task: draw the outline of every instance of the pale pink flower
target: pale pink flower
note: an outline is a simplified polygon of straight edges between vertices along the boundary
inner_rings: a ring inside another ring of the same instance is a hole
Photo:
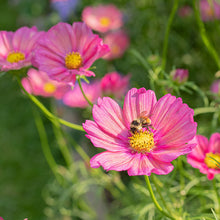
[[[128,175],[151,175],[152,172],[160,175],[167,174],[173,170],[173,166],[170,162],[181,155],[189,153],[196,144],[192,140],[196,134],[196,129],[197,125],[193,119],[193,111],[187,104],[183,104],[181,98],[177,98],[169,94],[166,95],[157,101],[156,97],[154,92],[143,88],[139,89],[134,88],[129,90],[125,98],[123,109],[113,100],[108,97],[98,99],[98,104],[93,106],[93,115],[94,121],[88,120],[83,124],[83,128],[87,132],[87,136],[96,147],[103,148],[107,151],[95,155],[90,161],[91,168],[97,168],[101,166],[106,170],[113,170],[120,171],[127,170]],[[136,132],[129,127],[132,125],[139,124],[139,117],[144,115],[149,117],[147,126],[139,126]]]
[[[29,70],[27,74],[28,75],[27,77],[22,79],[22,84],[26,91],[31,94],[38,96],[50,97],[54,97],[57,99],[61,99],[66,92],[72,88],[67,84],[65,83],[56,82],[58,81],[51,80],[45,72],[39,71],[35,69],[31,68]]]
[[[109,72],[111,73],[107,73],[101,80],[101,88],[103,96],[112,96],[116,98],[120,99],[124,96],[128,89],[129,85],[130,75],[124,76],[123,76],[116,72]]]
[[[32,65],[34,53],[36,48],[37,42],[40,36],[42,36],[43,32],[38,32],[36,27],[29,28],[27,27],[22,27],[20,28],[14,32],[9,31],[0,31],[0,71],[4,71],[15,70],[23,68],[23,67]]]
[[[88,102],[87,101],[84,97],[82,93],[78,84],[77,83],[73,89],[74,90],[70,90],[64,95],[63,99],[63,103],[68,106],[72,107],[85,108],[89,106]],[[95,81],[88,84],[84,82],[81,83],[82,85],[83,90],[87,98],[94,104],[101,95],[101,90],[100,83],[99,81]]]
[[[200,3],[200,10],[201,16],[203,21],[207,21],[216,19],[220,19],[220,4],[213,0],[212,3],[214,4],[209,4],[211,3],[207,0],[201,0]]]
[[[89,6],[84,9],[82,13],[82,19],[88,26],[94,30],[101,32],[106,32],[112,30],[114,30],[120,28],[123,24],[123,15],[121,12],[115,5],[111,4],[109,5],[105,5],[93,6]]]
[[[209,141],[208,140],[205,136],[199,135],[196,136],[197,144],[197,146],[193,149],[191,153],[187,155],[187,161],[192,167],[197,168],[199,169],[201,173],[206,174],[207,174],[207,179],[212,180],[216,174],[220,174],[220,165],[219,167],[220,161],[220,133],[215,133],[213,134],[212,134]]]
[[[58,81],[63,82],[74,84],[76,79],[76,75],[95,76],[94,72],[88,69],[90,68],[94,61],[106,54],[109,50],[108,46],[104,44],[101,38],[97,35],[93,34],[91,29],[87,27],[85,23],[79,22],[75,22],[72,26],[69,24],[61,22],[54,26],[46,33],[44,37],[39,40],[39,46],[36,52],[36,60],[39,65],[39,69],[42,71],[47,72],[50,78]]]
[[[220,79],[216,80],[215,80],[212,84],[210,89],[212,93],[219,94],[220,96]]]
[[[110,52],[103,57],[105,59],[109,60],[121,57],[127,49],[129,47],[130,41],[128,36],[123,30],[119,30],[108,34],[104,37],[104,43],[106,43],[110,48]]]
[[[186,69],[177,69],[171,72],[171,74],[172,80],[180,84],[186,82],[188,80],[189,74],[188,70]]]

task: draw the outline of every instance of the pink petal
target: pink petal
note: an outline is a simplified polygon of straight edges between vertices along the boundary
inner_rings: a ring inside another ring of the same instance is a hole
[[[0,56],[3,56],[3,58],[7,58],[6,57],[10,51],[11,52],[13,49],[12,44],[13,32],[1,31],[0,32],[0,46],[1,44]],[[0,59],[2,59],[1,57]]]
[[[190,141],[196,134],[196,129],[197,125],[193,119],[193,110],[188,107],[188,105],[182,103],[182,98],[177,98],[168,94],[161,98],[156,104],[152,112],[152,118],[151,116],[152,123],[156,131],[155,136],[158,140],[157,146],[169,145],[181,145],[186,143]]]
[[[124,139],[126,142],[128,139],[128,131],[125,126],[124,123],[123,118],[122,111],[120,107],[115,101],[108,97],[104,97],[103,100],[99,99],[98,101],[98,105],[93,106],[93,117],[95,121],[102,130],[108,134],[118,138]]]
[[[140,116],[141,112],[146,111],[146,115],[151,115],[151,113],[152,109],[156,102],[156,97],[154,92],[150,90],[146,91],[146,90],[147,89],[143,88],[138,89],[134,88],[130,90],[129,90],[126,96],[125,97],[123,109],[123,114],[127,128],[130,128],[130,125],[132,121],[136,119]]]
[[[204,160],[199,159],[190,154],[188,154],[187,157],[187,161],[192,167],[200,169],[202,168],[202,164],[204,164]]]
[[[150,173],[155,173],[159,175],[163,175],[167,174],[173,170],[173,165],[170,163],[163,162],[159,161],[152,157],[151,156],[139,153],[136,153],[135,155],[134,153],[134,157],[130,164],[131,167],[128,171],[128,175],[130,176],[137,175],[145,175],[149,176],[152,174]]]
[[[121,152],[115,152],[105,151],[107,152],[100,153],[91,158],[90,163],[91,167],[93,168],[97,168],[101,166],[106,170],[112,170],[119,171],[128,170],[130,167],[130,162],[133,158],[133,155],[129,153]]]
[[[178,157],[178,156],[190,153],[192,150],[196,145],[197,144],[193,143],[191,144],[187,144],[180,146],[177,147],[173,146],[158,147],[154,150],[151,152],[152,156],[158,160],[166,162],[170,162]]]
[[[215,133],[210,137],[208,151],[214,153],[220,153],[220,133]],[[208,146],[207,144],[206,146]]]
[[[120,139],[119,139],[108,134],[101,130],[98,125],[94,122],[89,120],[86,120],[86,121],[83,125],[84,130],[86,131],[88,135],[86,135],[91,141],[95,147],[103,148],[110,151],[122,151],[124,152],[129,150],[128,148],[128,144]]]

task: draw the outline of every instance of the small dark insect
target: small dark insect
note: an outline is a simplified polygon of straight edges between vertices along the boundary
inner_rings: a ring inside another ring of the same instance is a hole
[[[148,112],[144,111],[143,111],[137,119],[132,121],[130,125],[130,131],[132,134],[139,133],[142,129],[142,128],[146,127],[148,129],[149,127],[153,129],[154,129],[151,123],[151,118],[150,120],[149,115],[145,114]]]

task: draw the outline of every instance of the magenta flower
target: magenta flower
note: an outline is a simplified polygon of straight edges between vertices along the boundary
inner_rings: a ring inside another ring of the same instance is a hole
[[[130,75],[126,76],[123,76],[116,72],[110,72],[112,73],[107,73],[101,80],[101,88],[103,96],[112,96],[118,99],[120,99],[124,96],[128,89],[129,85]]]
[[[82,13],[82,19],[88,26],[94,30],[101,32],[103,32],[103,33],[108,31],[113,30],[120,28],[123,24],[123,15],[119,9],[114,5],[110,4],[111,5],[101,5],[92,7],[90,6],[85,8]]]
[[[23,67],[32,65],[33,59],[33,58],[39,37],[42,36],[43,32],[38,32],[36,27],[29,28],[27,27],[22,27],[17,30],[18,31],[12,32],[4,31],[0,31],[0,71],[4,71],[15,70],[23,68]]]
[[[200,3],[200,10],[201,16],[203,21],[208,21],[216,19],[220,19],[220,4],[213,0],[211,5],[210,2],[207,0],[201,0]]]
[[[171,74],[172,80],[180,84],[186,82],[188,80],[189,74],[188,70],[186,69],[177,69],[171,72]]]
[[[212,93],[219,94],[220,96],[220,79],[216,80],[215,80],[212,84],[210,89]]]
[[[120,171],[127,170],[128,175],[151,175],[152,172],[160,175],[167,174],[173,170],[173,166],[170,162],[181,155],[189,153],[196,144],[192,140],[196,133],[197,124],[193,121],[193,110],[188,107],[188,105],[182,103],[182,99],[167,94],[157,101],[154,91],[142,89],[138,89],[134,88],[129,90],[125,98],[123,109],[113,100],[107,97],[98,100],[98,104],[93,106],[93,115],[94,121],[88,120],[82,125],[87,133],[87,136],[95,146],[107,150],[98,154],[93,157],[90,162],[92,168],[97,168],[101,166],[106,170],[113,170]]]
[[[187,155],[187,161],[192,167],[197,168],[199,169],[201,173],[206,174],[208,179],[211,180],[214,178],[215,174],[220,174],[220,165],[219,167],[220,161],[220,133],[213,133],[209,141],[208,140],[207,138],[201,135],[197,135],[196,138],[197,142],[197,146],[193,149],[191,153]]]
[[[78,84],[76,84],[73,90],[69,90],[64,96],[63,99],[63,103],[68,106],[72,107],[85,108],[89,106],[89,105],[87,101],[84,97],[82,93]],[[84,82],[81,83],[82,85],[83,90],[87,98],[94,104],[101,95],[101,89],[99,80],[94,82],[90,82],[92,83],[88,84]]]
[[[127,34],[124,31],[120,30],[107,34],[104,38],[104,43],[106,43],[110,48],[110,53],[109,53],[102,58],[109,60],[110,60],[121,57],[127,49],[129,47],[130,41]]]
[[[104,44],[101,38],[97,35],[93,34],[91,30],[85,24],[81,22],[76,22],[72,25],[65,23],[59,23],[51,28],[45,35],[44,38],[39,39],[39,45],[38,49],[36,53],[36,61],[38,64],[41,71],[47,72],[51,79],[63,82],[74,84],[76,79],[76,75],[95,76],[95,75],[92,71],[88,70],[90,68],[94,61],[106,54],[109,50],[108,46]]]
[[[66,83],[62,83],[49,79],[48,75],[44,72],[36,70],[31,68],[27,73],[28,77],[22,79],[22,84],[26,91],[31,94],[38,96],[50,97],[54,97],[57,99],[61,99],[66,92],[72,88],[67,84]]]

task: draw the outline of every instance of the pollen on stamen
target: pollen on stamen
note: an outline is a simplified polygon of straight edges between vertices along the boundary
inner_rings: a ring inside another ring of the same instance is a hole
[[[54,93],[56,90],[56,86],[53,84],[49,82],[45,84],[44,87],[44,91],[48,93]]]
[[[107,17],[101,17],[100,20],[101,25],[105,27],[109,26],[110,22],[110,19]]]
[[[77,52],[71,52],[73,53],[68,53],[65,57],[65,66],[69,69],[77,69],[81,67],[83,62],[81,55]]]
[[[209,168],[216,169],[220,169],[220,165],[219,167],[220,161],[220,154],[216,153],[215,154],[213,153],[207,153],[205,158],[204,161]]]
[[[136,151],[141,153],[145,153],[149,152],[154,148],[155,144],[154,140],[153,133],[147,130],[145,131],[141,131],[134,134],[130,137],[129,138],[130,147],[134,149]]]
[[[19,52],[13,52],[9,54],[8,55],[6,60],[11,63],[16,63],[25,59],[25,55],[23,53]]]

